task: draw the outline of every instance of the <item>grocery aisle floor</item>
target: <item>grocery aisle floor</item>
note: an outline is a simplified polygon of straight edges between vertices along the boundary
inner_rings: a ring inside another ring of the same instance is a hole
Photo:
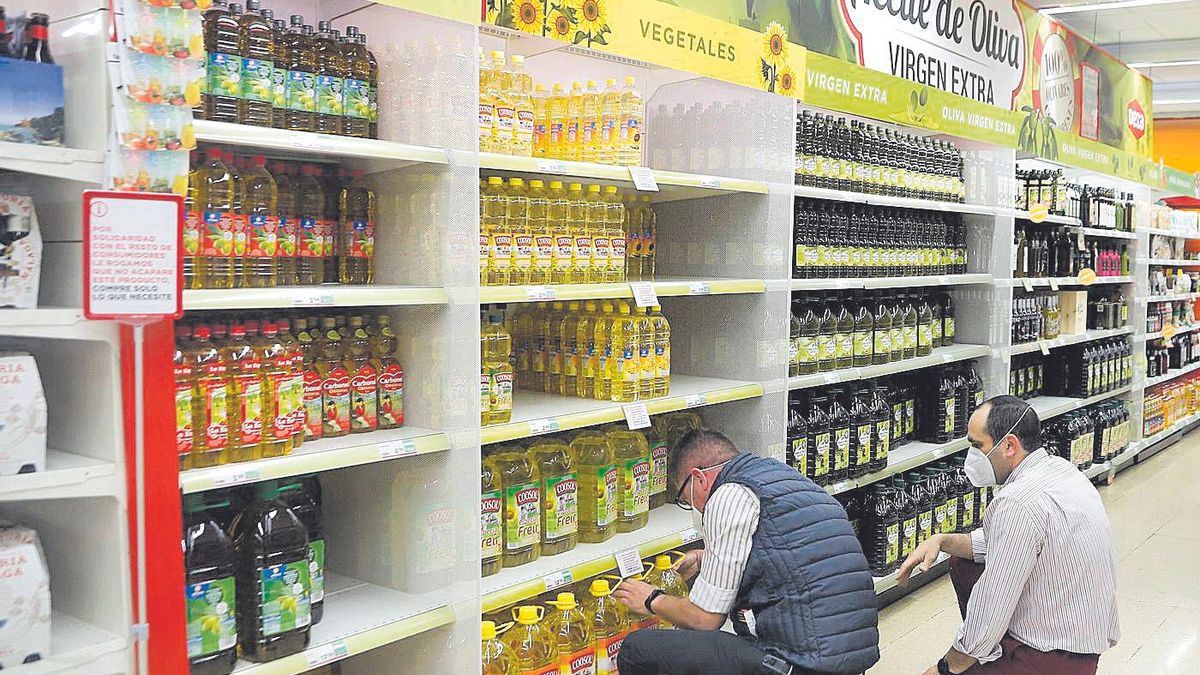
[[[1200,673],[1200,489],[1200,431],[1194,431],[1176,444],[1117,475],[1114,485],[1100,488],[1114,530],[1118,557],[1118,598],[1122,637],[1118,645],[1101,656],[1099,673],[1110,675],[1167,675]],[[868,675],[920,675],[948,649],[961,622],[949,577],[945,576],[884,609],[880,618],[882,660]]]

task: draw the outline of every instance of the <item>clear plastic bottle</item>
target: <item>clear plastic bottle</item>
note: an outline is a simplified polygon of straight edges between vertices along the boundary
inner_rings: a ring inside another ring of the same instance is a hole
[[[298,243],[296,262],[296,282],[300,285],[317,285],[322,283],[324,278],[324,233],[322,223],[325,211],[325,193],[317,179],[315,166],[305,163],[301,168],[301,173],[294,186],[295,211],[298,219],[297,237]]]
[[[595,579],[590,583],[587,602],[584,607],[584,612],[592,623],[595,642],[596,666],[597,675],[612,675],[617,673],[617,661],[620,649],[630,630],[629,622],[625,609],[612,595],[612,591],[607,580]]]
[[[392,328],[389,315],[381,313],[375,316],[375,333],[372,337],[372,356],[378,376],[378,425],[380,429],[400,428],[404,423],[404,370],[396,356],[397,344],[397,336]]]
[[[556,640],[558,673],[569,675],[595,672],[595,639],[592,623],[578,604],[573,593],[559,593],[554,600],[546,602],[557,610],[548,619],[549,628]]]
[[[229,344],[224,351],[225,359],[229,366],[230,438],[229,458],[234,462],[249,461],[261,458],[263,441],[265,384],[260,350],[253,343],[244,324],[234,324],[229,331]]]
[[[195,372],[195,383],[192,395],[193,408],[194,444],[189,464],[193,468],[215,466],[229,461],[228,451],[230,436],[230,406],[233,402],[229,384],[228,365],[219,346],[212,341],[212,329],[207,325],[196,325],[191,350]]]
[[[654,330],[654,323],[647,308],[637,308],[635,314],[638,338],[638,358],[639,368],[637,397],[640,401],[652,398],[657,377],[656,346],[656,338]]]
[[[273,26],[261,13],[259,0],[246,0],[246,13],[241,16],[239,22],[239,52],[241,56],[241,95],[238,102],[238,123],[269,127],[274,126],[274,65],[275,51]]]
[[[578,541],[579,511],[578,475],[574,452],[571,448],[557,439],[551,438],[537,441],[529,449],[535,458],[541,478],[544,501],[542,510],[541,543],[541,555],[553,555],[574,549]]]
[[[552,284],[554,266],[554,256],[555,242],[548,218],[549,212],[549,197],[542,180],[534,179],[529,182],[528,197],[528,230],[532,239],[532,263],[528,283],[536,285]]]
[[[579,435],[569,444],[577,459],[578,487],[579,541],[587,543],[600,543],[608,540],[616,533],[617,501],[619,475],[612,449],[605,438],[601,436]]]
[[[344,355],[343,366],[350,377],[350,433],[362,433],[372,431],[378,428],[378,372],[372,358],[371,336],[367,332],[363,317],[355,315],[348,319],[349,334],[344,343]]]
[[[311,44],[315,56],[316,72],[316,114],[313,130],[322,133],[339,135],[343,133],[343,86],[347,71],[346,62],[330,21],[320,21],[317,26],[318,34]]]
[[[511,420],[513,400],[513,369],[509,359],[511,352],[511,335],[504,328],[501,316],[497,312],[488,316],[488,323],[481,334],[486,344],[483,365],[488,378],[489,404],[486,424],[504,424]]]
[[[482,647],[481,651],[482,669],[482,675],[519,675],[518,665],[512,655],[512,650],[503,640],[499,639],[497,627],[495,621],[481,621],[481,631]]]
[[[505,199],[505,219],[506,229],[512,236],[512,265],[510,284],[517,285],[526,285],[530,283],[533,263],[533,238],[529,226],[529,196],[523,179],[514,177],[509,179]]]
[[[605,235],[609,243],[609,251],[607,271],[604,281],[620,283],[626,280],[627,243],[623,225],[626,215],[626,210],[623,202],[615,186],[604,186],[602,199],[605,205],[605,219],[604,223]]]
[[[564,396],[574,396],[577,390],[581,367],[581,362],[578,338],[578,330],[580,322],[580,302],[569,302],[560,325],[559,343],[562,373],[560,389],[557,393]]]
[[[283,119],[280,126],[285,129],[300,131],[314,131],[317,106],[316,74],[317,64],[310,33],[306,33],[303,16],[295,14],[290,16],[290,27],[282,39],[281,48],[276,51],[281,54],[283,62],[280,66],[286,70],[285,93],[286,110],[282,114]]]
[[[230,507],[228,501],[209,497],[212,493],[188,494],[184,498],[184,521],[183,552],[185,565],[189,675],[226,675],[232,671],[237,661],[236,646],[237,641],[235,557],[233,544],[216,519],[219,511]]]
[[[638,431],[614,430],[606,433],[606,439],[612,449],[619,474],[617,497],[617,532],[631,532],[642,528],[648,523],[650,484],[650,450],[644,434]]]
[[[547,198],[547,222],[554,238],[554,264],[551,277],[552,284],[574,283],[576,266],[574,260],[575,237],[576,229],[569,219],[569,198],[562,182],[556,180],[550,182]]]
[[[505,532],[502,559],[504,568],[518,566],[536,560],[540,555],[542,491],[539,472],[536,463],[530,461],[524,450],[518,447],[507,447],[495,452],[495,461],[500,474],[500,482],[503,487],[504,501],[503,507]]]
[[[351,174],[352,179],[342,190],[340,198],[341,230],[342,239],[339,254],[339,279],[341,284],[373,284],[373,263],[375,248],[376,206],[376,193],[363,179],[363,169],[354,169]]]
[[[234,178],[229,168],[222,160],[222,152],[216,148],[209,147],[205,151],[205,163],[196,171],[198,205],[201,212],[200,241],[195,266],[196,279],[200,288],[228,289],[234,287],[233,268],[234,242],[233,224]]]
[[[323,404],[322,436],[326,438],[345,436],[350,432],[350,374],[344,365],[343,337],[337,328],[336,319],[332,317],[323,317],[320,321],[320,335],[315,341],[317,356],[315,364],[321,381]]]
[[[370,93],[371,63],[364,41],[360,42],[357,38],[359,32],[357,26],[346,26],[346,38],[340,46],[345,64],[345,76],[343,82],[343,135],[361,138],[370,138],[371,100]]]
[[[293,448],[294,413],[293,390],[292,353],[280,337],[278,326],[269,321],[262,325],[261,336],[258,340],[262,363],[264,389],[262,398],[264,425],[262,451],[263,457],[276,457],[289,454]]]
[[[532,141],[532,154],[536,157],[550,157],[550,138],[549,97],[544,84],[539,83],[534,86],[534,93],[531,101],[534,123]]]
[[[625,77],[625,85],[621,92],[620,105],[620,127],[618,137],[619,147],[617,161],[619,165],[632,166],[642,165],[642,150],[645,131],[644,126],[644,102],[636,87],[636,81],[634,77]]]
[[[631,402],[637,400],[639,388],[638,380],[641,373],[639,354],[639,336],[636,317],[632,316],[629,304],[624,301],[616,301],[616,312],[612,321],[610,334],[611,356],[608,363],[611,382],[611,393],[610,400],[614,402]]]
[[[234,123],[238,121],[238,112],[241,84],[242,58],[240,48],[240,4],[236,15],[226,0],[214,0],[213,5],[204,12],[204,49],[207,56],[205,91],[203,96],[204,118],[208,120]]]
[[[279,502],[288,508],[304,524],[308,538],[308,564],[311,586],[310,605],[313,625],[319,623],[323,616],[323,601],[325,593],[326,547],[321,506],[319,502],[319,484],[314,474],[303,478],[292,478],[262,483],[261,495]],[[310,493],[309,485],[318,487],[317,494]]]
[[[580,103],[580,160],[587,162],[597,162],[599,157],[600,124],[601,104],[600,95],[595,80],[588,80],[586,89],[581,96]]]
[[[495,147],[493,151],[507,154],[514,154],[515,116],[515,107],[512,71],[506,67],[504,53],[500,51],[491,51],[492,65],[491,92],[495,107],[493,135]]]
[[[513,154],[520,156],[531,156],[533,152],[535,131],[535,116],[532,77],[524,66],[524,57],[520,55],[512,55],[510,59],[513,85],[511,90],[514,108],[514,121]]]
[[[601,107],[599,136],[597,140],[597,150],[596,161],[606,164],[616,164],[620,123],[621,106],[621,93],[617,90],[615,79],[606,79],[605,87],[601,97]]]
[[[570,183],[567,198],[566,218],[573,235],[573,268],[570,283],[589,283],[593,281],[593,246],[592,233],[588,223],[589,205],[580,183]]]
[[[575,347],[578,355],[578,370],[574,390],[568,390],[568,394],[583,398],[591,398],[595,390],[599,364],[599,356],[595,339],[595,325],[598,318],[597,311],[597,304],[591,300],[582,304],[583,312],[578,316],[576,327]]]
[[[266,168],[265,156],[257,155],[251,158],[250,166],[242,174],[242,186],[241,213],[246,219],[246,236],[245,261],[242,270],[243,277],[239,286],[250,288],[270,287],[276,285],[276,280],[279,219],[276,182]]]
[[[506,218],[507,204],[507,190],[501,177],[488,177],[488,191],[485,196],[483,223],[488,233],[490,251],[488,265],[487,285],[501,286],[510,284],[512,279],[513,237]]]
[[[479,145],[480,152],[496,152],[496,146],[493,129],[495,121],[495,100],[492,85],[495,74],[491,65],[491,61],[485,58],[482,47],[478,49],[479,75],[478,133]]]
[[[661,589],[669,596],[680,598],[688,598],[689,590],[687,584],[682,576],[674,567],[671,555],[667,554],[661,554],[654,557],[651,568],[645,575],[643,580],[647,583]],[[672,624],[661,620],[658,627],[666,629],[672,628]],[[673,552],[680,556],[679,552]]]
[[[583,112],[582,108],[583,94],[580,82],[573,82],[567,99],[566,132],[564,143],[564,159],[579,161],[582,156],[582,126]]]
[[[289,165],[282,162],[274,162],[271,166],[271,174],[276,183],[277,205],[276,212],[278,220],[277,229],[276,264],[276,285],[297,285],[296,263],[299,241],[299,220],[296,208],[296,197],[294,173]]]
[[[503,549],[503,517],[502,512],[503,500],[499,469],[490,453],[485,453],[482,457],[480,523],[481,549],[481,576],[486,577],[499,573],[502,568],[501,556]]]
[[[667,319],[661,312],[661,307],[655,306],[649,309],[654,338],[654,356],[655,360],[654,379],[651,394],[654,398],[668,396],[670,392],[670,361],[671,357],[670,342],[670,325]]]
[[[596,317],[594,323],[595,347],[597,351],[597,371],[594,390],[592,398],[602,401],[611,401],[615,384],[613,368],[614,360],[613,342],[614,306],[611,301],[605,301],[600,304],[601,310]]]
[[[640,278],[645,281],[651,281],[655,279],[656,269],[657,223],[657,215],[650,205],[650,197],[643,194],[640,198],[641,221],[643,226],[642,233],[642,259],[640,265]]]
[[[568,100],[562,85],[555,83],[552,88],[551,94],[547,101],[548,139],[546,144],[548,157],[566,158],[569,153],[567,141],[568,107]]]
[[[587,200],[586,227],[592,237],[592,256],[591,281],[595,283],[602,283],[610,280],[609,270],[611,255],[611,241],[608,229],[608,206],[601,193],[601,189],[599,185],[592,184],[587,187],[586,200]]]
[[[543,624],[544,610],[541,606],[524,605],[513,608],[512,613],[515,623],[506,639],[512,648],[519,672],[523,675],[553,675],[559,672],[558,649],[558,640],[549,628]]]

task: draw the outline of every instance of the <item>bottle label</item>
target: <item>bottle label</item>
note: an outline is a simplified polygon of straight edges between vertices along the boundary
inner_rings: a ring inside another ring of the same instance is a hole
[[[956,335],[955,317],[945,317],[943,320],[943,334],[945,338],[953,341]]]
[[[857,451],[855,459],[855,466],[864,466],[870,463],[873,457],[872,452],[872,443],[873,437],[871,424],[864,424],[857,427]]]
[[[513,238],[514,246],[514,250],[515,266],[519,269],[524,270],[528,270],[532,265],[534,253],[534,241],[532,236],[527,234],[518,234]]]
[[[945,416],[944,427],[944,432],[948,434],[953,434],[956,425],[955,412],[955,399],[952,397],[944,400],[943,403]]]
[[[916,348],[918,344],[917,328],[914,326],[906,326],[903,330],[903,348],[906,350],[911,350]]]
[[[491,379],[490,387],[491,391],[491,411],[496,412],[511,411],[513,403],[513,374],[509,371],[497,371],[493,370],[490,375]]]
[[[565,538],[578,533],[578,486],[577,475],[573,472],[566,475],[547,478],[545,482],[545,514],[546,530],[544,536],[545,541],[550,542]]]
[[[268,637],[308,626],[311,622],[311,579],[309,575],[308,559],[260,568],[261,584],[260,612],[262,637]]]
[[[492,244],[492,248],[491,265],[494,269],[507,270],[511,268],[512,260],[512,236],[505,233],[498,233],[491,236]]]
[[[670,346],[669,341],[663,341],[661,342],[656,342],[655,349],[656,374],[657,378],[664,380],[670,376]]]
[[[339,116],[343,115],[343,78],[319,74],[316,78],[317,112],[327,115]]]
[[[187,652],[190,659],[234,648],[237,640],[235,581],[233,577],[225,577],[214,580],[186,585],[187,631]]]
[[[318,111],[317,98],[317,76],[312,73],[290,69],[287,73],[286,92],[285,96],[287,109],[294,111],[313,113]]]
[[[619,634],[606,638],[597,638],[595,652],[597,660],[597,675],[618,675],[618,659],[619,653],[625,639],[628,635],[628,631],[623,631]]]
[[[564,139],[564,123],[559,119],[558,121],[552,121],[549,127],[549,146],[554,147],[562,143]]]
[[[821,433],[816,436],[814,442],[815,455],[814,468],[814,477],[823,477],[828,475],[830,471],[830,447],[831,441],[829,433]]]
[[[934,533],[945,533],[946,517],[946,503],[935,504],[933,511],[934,515]]]
[[[181,455],[185,455],[191,452],[194,448],[193,407],[193,397],[191,384],[185,382],[181,382],[177,380],[175,388],[175,423],[177,452]]]
[[[881,330],[874,331],[874,354],[889,354],[891,350],[890,330]]]
[[[802,475],[808,476],[807,447],[807,437],[802,437],[793,440],[792,445],[793,467]]]
[[[573,266],[574,237],[564,235],[560,235],[555,238],[556,246],[556,267],[561,271],[571,270]]]
[[[557,669],[548,672],[557,673],[561,675],[596,675],[596,651],[594,645],[590,644],[572,654],[562,656]]]
[[[576,377],[579,373],[579,364],[577,344],[575,340],[568,340],[566,344],[566,348],[561,358],[562,365],[561,370],[563,375],[569,377]]]
[[[263,258],[275,257],[278,246],[278,230],[279,222],[277,216],[262,214],[250,214],[248,220],[246,255],[250,257]]]
[[[324,415],[324,432],[330,434],[341,434],[350,431],[350,402],[351,386],[349,372],[344,368],[339,366],[330,370],[323,380],[322,384]]]
[[[291,438],[294,424],[292,417],[292,394],[291,385],[292,381],[291,374],[286,371],[286,364],[283,371],[271,373],[274,413],[271,421],[271,437],[276,440]],[[290,359],[285,360],[290,364]]]
[[[626,461],[622,468],[622,481],[624,488],[621,509],[621,515],[627,518],[637,516],[648,512],[649,508],[650,484],[650,464],[646,458],[639,457]]]
[[[236,376],[240,397],[241,422],[239,439],[241,445],[256,445],[262,440],[263,426],[263,395],[261,379],[256,372],[252,374],[245,374]],[[241,365],[246,369],[259,370],[254,363],[246,362]]]
[[[299,257],[309,258],[322,257],[324,253],[323,229],[318,220],[311,218],[301,218],[299,222],[298,237],[298,249],[297,253]]]
[[[587,269],[591,267],[592,255],[592,238],[588,236],[576,236],[574,239],[574,253],[576,266],[581,269]]]
[[[305,438],[312,439],[322,437],[323,428],[322,424],[324,412],[322,382],[320,375],[314,370],[305,370],[303,377],[303,403]]]
[[[577,118],[569,118],[567,122],[566,133],[566,143],[574,145],[580,141],[581,121]]]
[[[311,602],[314,603],[323,601],[324,595],[325,543],[324,539],[317,539],[309,542],[308,553],[308,564],[311,583]]]
[[[626,258],[628,254],[626,244],[626,240],[624,236],[614,236],[610,241],[610,254],[609,259],[610,268],[618,270],[617,278],[624,279],[624,270],[626,266]]]
[[[521,669],[518,671],[518,675],[560,675],[561,672],[559,663],[557,660],[549,665],[541,667],[537,667],[529,669]]]
[[[534,249],[533,247],[534,266],[543,270],[548,270],[553,266],[555,249],[553,237],[548,235],[538,235],[533,239]]]
[[[597,504],[596,513],[598,527],[605,527],[616,520],[617,514],[618,469],[614,464],[597,468]]]
[[[593,247],[594,267],[607,270],[611,256],[611,240],[606,237],[597,237],[593,239]]]
[[[374,367],[368,364],[360,367],[351,377],[351,430],[366,430],[378,428],[377,399],[378,375]]]
[[[297,228],[298,222],[296,218],[292,217],[279,217],[277,220],[277,237],[276,256],[282,258],[294,258],[297,254],[297,247],[299,242]]]
[[[480,389],[481,409],[484,413],[491,411],[491,376],[486,372],[481,372],[480,377]]]
[[[627,150],[640,151],[641,143],[641,124],[639,118],[634,116],[623,117],[620,132],[620,140]]]
[[[835,471],[840,471],[848,469],[850,457],[850,427],[843,427],[834,430],[833,436],[834,448],[833,467]]]
[[[242,83],[241,98],[250,101],[265,102],[274,105],[275,101],[275,86],[274,65],[272,61],[245,57],[242,61],[242,72],[241,77]]]
[[[958,527],[958,497],[954,496],[947,500],[946,507],[945,533],[953,533],[957,531]]]
[[[643,341],[640,346],[639,350],[640,370],[640,378],[643,383],[651,382],[655,377],[657,370],[657,364],[655,352],[655,345]]]
[[[853,355],[856,357],[864,356],[868,357],[872,355],[872,331],[858,331],[853,334]]]
[[[378,119],[378,86],[368,83],[368,94],[370,109],[370,120],[372,123],[376,123]]]
[[[238,98],[242,96],[242,57],[218,52],[210,52],[208,56],[207,75],[207,92],[211,95]]]
[[[482,493],[481,502],[481,559],[485,561],[501,556],[503,539],[502,530],[502,496],[500,491],[491,491]]]
[[[876,423],[875,452],[875,461],[881,460],[886,461],[890,449],[891,435],[890,431],[891,427],[891,419],[886,419]]]
[[[204,218],[202,213],[192,210],[188,210],[185,215],[182,238],[184,251],[184,256],[194,256],[199,252],[200,246],[202,227],[202,223]]]
[[[378,415],[380,427],[388,428],[402,426],[404,421],[403,406],[403,371],[401,365],[395,362],[386,363],[378,378]]]
[[[800,350],[798,338],[789,340],[788,345],[788,361],[789,365],[798,365],[800,362]]]
[[[651,446],[650,451],[651,462],[650,467],[650,495],[656,495],[667,492],[667,481],[669,449],[665,441],[657,441]]]
[[[375,225],[374,221],[364,220],[353,220],[347,230],[344,248],[346,255],[353,258],[373,258]]]
[[[919,537],[919,541],[924,541],[930,538],[933,533],[933,522],[934,516],[932,510],[925,510],[920,513],[918,517],[918,522],[920,530]]]
[[[847,359],[853,357],[854,352],[853,333],[840,333],[835,335],[835,358],[840,359]]]
[[[370,120],[371,115],[371,107],[369,87],[368,82],[346,77],[343,81],[343,109],[345,117],[356,119]]]
[[[495,108],[495,131],[498,138],[501,142],[511,141],[515,124],[515,109],[510,105],[497,105]]]
[[[961,522],[964,530],[970,531],[974,526],[974,489],[961,496],[962,513]]]
[[[817,337],[818,343],[818,360],[822,362],[835,359],[837,355],[837,347],[838,343],[834,335],[821,335]]]
[[[523,142],[530,142],[533,138],[535,122],[533,109],[522,108],[515,111],[516,129],[517,137]]]
[[[629,383],[636,383],[638,379],[640,371],[639,359],[636,357],[632,346],[628,345],[623,350],[617,364],[617,368],[620,379]]]
[[[798,362],[802,364],[809,364],[819,362],[819,351],[817,338],[810,336],[799,336],[796,341],[798,352]]]
[[[513,551],[534,545],[540,541],[540,489],[538,485],[530,483],[505,488],[505,504],[506,550]]]
[[[203,229],[200,250],[201,255],[208,257],[231,257],[234,252],[234,231],[233,219],[228,212],[220,211],[206,211],[203,215]]]
[[[899,551],[899,523],[891,523],[886,526],[886,545],[885,560],[888,565],[896,563],[898,559]]]
[[[917,544],[918,528],[917,517],[904,519],[901,524],[902,546],[901,552],[905,557],[916,548]]]
[[[905,348],[906,341],[905,340],[903,327],[893,327],[890,331],[890,342],[893,353],[899,352]]]

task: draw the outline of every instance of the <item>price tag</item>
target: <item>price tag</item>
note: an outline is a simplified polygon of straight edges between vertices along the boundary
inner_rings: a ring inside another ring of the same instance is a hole
[[[1034,203],[1030,205],[1029,212],[1029,220],[1034,223],[1040,223],[1045,222],[1049,214],[1048,205],[1041,203]]]
[[[1096,281],[1096,275],[1095,271],[1089,268],[1080,269],[1076,279],[1079,284],[1085,286],[1090,286]]]
[[[1032,279],[1025,277],[1021,278],[1021,282],[1026,292],[1031,292],[1033,289]]]
[[[835,484],[831,486],[831,494],[838,494],[846,491],[852,488],[853,486],[852,482],[848,481],[843,481]]]
[[[649,414],[644,403],[640,403],[625,404],[623,408],[629,430],[635,430],[649,427],[651,424]]]
[[[294,296],[292,300],[292,306],[297,307],[333,306],[335,303],[333,296],[329,294],[304,294],[306,295]]]
[[[1080,228],[1076,230],[1076,243],[1078,251],[1086,251],[1085,235],[1083,230],[1084,229]]]
[[[557,418],[544,418],[530,421],[529,424],[531,430],[531,434],[536,435],[558,431],[560,427],[559,422]]]
[[[1059,292],[1059,286],[1058,279],[1054,277],[1049,277],[1049,285],[1052,291]]]
[[[563,160],[541,159],[537,159],[537,167],[539,172],[547,173],[560,174],[565,173],[566,169],[566,164]]]
[[[219,487],[235,485],[256,481],[260,478],[260,472],[254,468],[249,470],[239,471],[218,477],[213,480],[214,487]]]
[[[695,527],[690,527],[681,533],[681,540],[683,546],[699,540],[702,538],[700,533]]]
[[[644,308],[659,306],[656,291],[652,282],[639,281],[641,282],[629,282],[630,287],[637,307]]]
[[[942,355],[942,364],[949,363],[955,360],[955,355],[951,353],[946,353]]]
[[[937,278],[937,283],[940,285],[950,285],[951,277],[947,275],[939,275]]]
[[[402,439],[402,440],[383,442],[378,444],[380,459],[386,460],[387,459],[415,454],[417,449],[415,441],[411,439]]]
[[[707,405],[708,401],[706,395],[702,394],[694,394],[686,396],[685,400],[685,408],[692,408]]]
[[[309,668],[313,668],[346,658],[350,655],[349,650],[345,642],[340,639],[334,642],[309,649],[305,652],[306,662]]]
[[[629,172],[636,189],[640,191],[649,191],[658,192],[659,188],[657,184],[652,170],[648,167],[634,167],[630,166]]]
[[[622,579],[642,574],[644,569],[638,548],[632,548],[616,552],[615,557],[618,571]]]
[[[530,286],[526,288],[526,295],[528,300],[533,301],[553,300],[556,299],[556,290],[551,286]]]
[[[1043,355],[1049,356],[1050,352],[1050,345],[1048,341],[1039,341],[1039,347]]]
[[[548,575],[543,578],[543,582],[545,586],[546,591],[551,591],[574,582],[573,576],[570,570],[561,570]]]
[[[719,189],[722,187],[722,183],[720,179],[709,177],[711,178],[705,178],[700,180],[699,185],[706,188]]]
[[[708,295],[712,293],[710,285],[706,282],[689,282],[689,293],[692,295]]]
[[[841,380],[841,375],[835,371],[830,373],[826,373],[823,375],[823,379],[826,384],[831,384],[837,382]]]

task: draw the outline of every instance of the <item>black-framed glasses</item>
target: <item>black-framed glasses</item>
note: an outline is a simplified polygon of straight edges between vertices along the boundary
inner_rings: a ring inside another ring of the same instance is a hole
[[[680,485],[673,502],[680,508],[686,511],[691,511],[694,507],[689,503],[683,501],[683,494],[689,483],[692,478],[692,474],[689,470],[687,477]],[[706,467],[696,467],[696,469],[702,472],[720,468],[732,460],[728,460]]]

